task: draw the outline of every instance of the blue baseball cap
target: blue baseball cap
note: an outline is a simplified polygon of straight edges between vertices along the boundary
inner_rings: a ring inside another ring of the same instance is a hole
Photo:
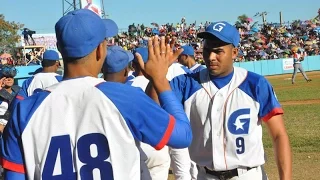
[[[183,51],[181,54],[192,56],[194,56],[194,48],[192,46],[188,45],[180,47],[184,50]]]
[[[110,73],[114,73],[118,72],[122,70],[129,65],[127,64],[132,61],[134,57],[132,53],[128,51],[125,50],[119,46],[111,46],[107,48],[107,54],[106,59],[103,66],[106,71]]]
[[[219,21],[221,22],[214,22],[209,25],[206,29],[205,32],[198,33],[197,36],[197,37],[206,39],[212,37],[212,36],[216,37],[222,41],[228,43],[233,44],[236,48],[239,44],[240,40],[240,36],[239,32],[235,27],[228,23],[224,21]]]
[[[59,59],[59,55],[56,51],[52,50],[46,50],[43,55],[43,60],[58,61]]]
[[[134,53],[139,53],[141,56],[145,64],[148,60],[148,48],[144,47],[140,47],[135,49],[134,49],[133,53],[136,54]],[[138,61],[135,57],[133,61],[137,63],[138,63]]]
[[[71,12],[59,19],[55,26],[55,29],[57,41],[57,45],[60,52],[63,57],[79,58],[86,56],[90,53],[106,38],[115,36],[118,32],[118,28],[115,23],[110,20],[102,20],[100,17],[90,10],[86,9],[79,9]]]

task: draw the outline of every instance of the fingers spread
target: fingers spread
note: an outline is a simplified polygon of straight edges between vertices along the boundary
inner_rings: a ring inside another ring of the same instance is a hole
[[[135,53],[135,56],[138,61],[139,64],[141,69],[144,70],[145,69],[144,66],[145,65],[141,55],[139,53]]]
[[[157,35],[156,35],[153,40],[153,44],[154,52],[155,56],[159,57],[160,55],[160,48],[159,39]]]
[[[165,57],[166,55],[166,48],[165,37],[162,36],[160,40],[160,52],[162,57]]]
[[[153,38],[154,37],[148,39],[148,59],[153,59],[155,52],[154,54],[153,43]]]

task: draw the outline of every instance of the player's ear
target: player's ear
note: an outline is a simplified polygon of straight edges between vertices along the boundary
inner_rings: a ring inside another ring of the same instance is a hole
[[[234,47],[232,49],[232,58],[233,60],[237,58],[238,54],[238,48]]]
[[[127,67],[126,67],[124,72],[124,76],[127,77],[129,72],[129,68]]]
[[[107,53],[107,49],[106,45],[107,47],[106,41],[101,42],[97,47],[96,52],[96,60],[99,61],[104,61]]]

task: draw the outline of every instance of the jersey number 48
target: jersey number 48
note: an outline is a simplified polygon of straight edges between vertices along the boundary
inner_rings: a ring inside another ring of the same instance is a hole
[[[83,164],[80,168],[80,172],[79,172],[81,179],[90,180],[94,180],[94,169],[99,170],[100,174],[100,179],[113,179],[113,174],[112,167],[110,162],[106,161],[110,155],[109,147],[107,138],[103,134],[95,133],[87,134],[79,138],[76,145],[77,147],[77,158],[75,154],[76,153],[72,153],[73,149],[71,148],[70,139],[70,135],[65,135],[52,137],[50,143],[49,148],[45,162],[44,168],[42,174],[42,179],[63,180],[77,180],[77,174],[74,170],[75,161],[79,160]],[[60,156],[60,164],[61,174],[54,175],[54,172],[58,155]],[[96,145],[96,152],[94,156],[91,151],[92,145]]]

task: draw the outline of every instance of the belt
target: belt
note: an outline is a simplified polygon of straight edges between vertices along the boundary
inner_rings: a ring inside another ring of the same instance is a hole
[[[233,178],[234,176],[238,176],[238,169],[235,169],[223,171],[215,171],[211,170],[206,167],[204,167],[205,170],[207,174],[209,174],[217,177],[221,180],[225,180]],[[251,167],[253,168],[247,167],[248,172],[251,168],[252,169],[257,167]]]

